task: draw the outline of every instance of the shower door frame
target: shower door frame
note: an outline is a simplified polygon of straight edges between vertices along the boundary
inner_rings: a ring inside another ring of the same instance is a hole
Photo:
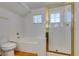
[[[49,30],[48,32],[49,28],[49,20],[48,20],[49,18],[48,13],[50,12],[48,12],[50,8],[51,10],[52,6],[48,5],[50,6],[46,6],[45,11],[45,18],[46,24],[45,22],[46,30],[45,34],[46,36],[46,52],[49,52],[59,54],[70,56],[74,56],[74,2],[72,2],[68,4],[62,4],[58,6],[55,7],[58,7],[67,5],[71,5],[72,16],[71,27],[71,54],[62,52],[54,51],[50,51],[49,48]]]

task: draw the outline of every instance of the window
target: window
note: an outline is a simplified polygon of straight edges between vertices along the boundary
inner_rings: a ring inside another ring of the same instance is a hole
[[[55,14],[51,14],[50,17],[50,23],[59,23],[60,21],[60,13],[53,13]]]
[[[34,16],[33,17],[33,23],[42,23],[42,15],[36,15]]]

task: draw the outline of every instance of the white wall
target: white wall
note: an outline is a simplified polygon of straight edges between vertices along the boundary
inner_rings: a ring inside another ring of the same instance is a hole
[[[75,5],[75,55],[78,55],[79,57],[79,3],[76,2]]]
[[[27,52],[32,52],[32,51],[36,51],[38,53],[38,55],[45,55],[46,52],[45,52],[45,43],[44,42],[45,42],[45,21],[44,20],[46,20],[44,19],[44,8],[41,8],[41,9],[32,10],[32,12],[29,13],[25,18],[24,20],[24,24],[23,25],[24,25],[24,38],[26,39],[24,41],[27,45],[25,46],[26,48],[25,48]],[[43,16],[42,18],[43,18],[43,23],[42,24],[35,24],[33,23],[33,15],[42,14]],[[28,40],[29,42],[33,42],[29,44],[29,43],[27,44]],[[19,48],[23,48],[21,45]],[[36,48],[33,48],[34,46],[36,46]],[[28,45],[29,47],[26,46]],[[34,44],[31,44],[34,43]],[[36,43],[36,45],[35,44]],[[30,46],[29,45],[30,45]],[[23,50],[23,49],[22,49]],[[24,50],[25,51],[25,50]]]
[[[21,23],[21,19],[22,21],[21,17],[16,14],[15,14],[12,12],[2,8],[0,8],[0,17],[4,17],[9,19],[6,20],[2,19],[0,19],[0,35],[3,35],[8,36],[9,39],[13,41],[16,40],[16,33],[19,32],[21,33],[22,32]]]
[[[37,10],[32,10],[32,12],[28,14],[25,18],[24,23],[25,21],[25,27],[24,25],[25,30],[24,28],[25,38],[26,36],[29,37],[44,37],[44,33],[43,33],[45,29],[43,28],[45,28],[44,23],[44,19],[45,21],[44,16],[44,9],[35,9]],[[34,24],[33,21],[33,16],[35,15],[39,15],[37,14],[42,14],[43,16],[43,23],[41,24]],[[35,34],[34,35],[34,33],[35,33]]]

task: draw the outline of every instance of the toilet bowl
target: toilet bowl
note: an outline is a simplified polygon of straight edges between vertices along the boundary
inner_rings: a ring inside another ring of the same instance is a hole
[[[2,51],[2,55],[5,56],[14,56],[14,50],[16,47],[16,43],[8,40],[9,39],[3,38],[5,39],[0,39],[1,40],[0,43],[0,47]]]

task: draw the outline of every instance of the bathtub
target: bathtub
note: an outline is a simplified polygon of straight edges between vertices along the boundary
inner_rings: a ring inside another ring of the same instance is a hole
[[[35,53],[39,55],[43,55],[41,56],[46,55],[46,50],[45,41],[44,40],[46,39],[42,38],[31,38],[23,37],[25,38],[21,38],[17,39],[16,44],[17,42],[17,46],[16,50],[27,52],[31,53]]]
[[[17,46],[16,50],[27,52],[32,53],[37,53],[37,48],[38,42],[36,41],[31,40],[34,38],[30,39],[32,38],[19,38],[18,40],[17,38],[16,44],[17,42]]]

